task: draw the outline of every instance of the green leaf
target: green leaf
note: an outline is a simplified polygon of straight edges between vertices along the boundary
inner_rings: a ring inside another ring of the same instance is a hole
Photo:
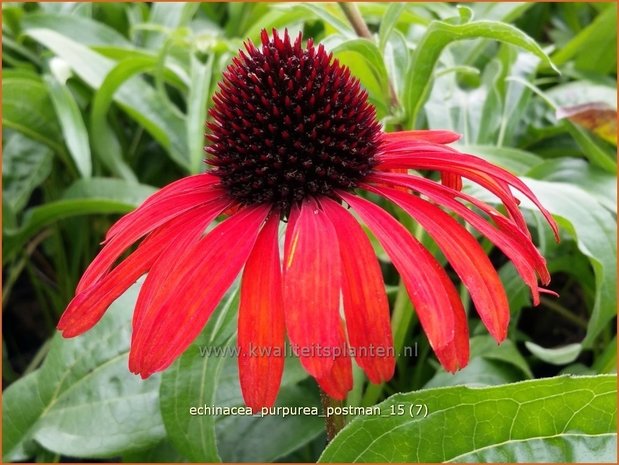
[[[48,29],[64,35],[77,42],[88,46],[103,45],[115,45],[130,48],[135,47],[126,38],[115,30],[107,26],[102,22],[93,20],[89,18],[74,15],[47,13],[33,13],[25,16],[22,22],[23,29]]]
[[[52,169],[53,154],[49,148],[44,145],[30,139],[17,132],[12,132],[5,140],[5,144],[3,148],[2,167],[2,183],[3,201],[6,201],[13,211],[19,212],[26,206],[32,193],[48,176]]]
[[[148,197],[158,190],[154,187],[143,184],[133,184],[119,179],[111,178],[92,178],[75,181],[64,193],[62,199],[90,199],[113,200],[123,203],[131,208],[137,207]]]
[[[372,416],[359,416],[343,429],[327,447],[321,457],[320,462],[410,462],[483,461],[481,457],[500,462],[569,462],[574,460],[601,461],[616,461],[616,416],[617,378],[613,374],[587,377],[559,377],[485,388],[455,387],[430,389],[395,395],[378,405],[381,414]],[[403,415],[396,415],[401,408]]]
[[[341,53],[352,52],[359,54],[370,67],[376,80],[381,86],[382,96],[385,101],[388,101],[388,76],[381,52],[373,42],[365,38],[347,39],[342,36],[337,36],[333,35],[323,42],[326,48],[337,56]]]
[[[561,182],[578,186],[593,196],[611,212],[616,212],[617,208],[617,185],[616,176],[595,167],[583,160],[572,158],[559,158],[545,161],[533,167],[527,173],[520,173],[532,178],[556,182]]]
[[[45,86],[38,80],[22,77],[2,78],[2,117],[3,127],[7,127],[20,132],[30,138],[46,145],[56,152],[63,152],[61,132],[57,119],[54,113],[52,104]]]
[[[63,339],[59,334],[55,334],[49,353],[40,369],[5,391],[3,420],[5,460],[24,460],[31,456],[28,447],[34,440],[50,451],[67,456],[97,458],[114,456],[127,451],[142,449],[161,440],[164,432],[158,409],[159,376],[143,380],[129,372],[127,366],[131,326],[131,317],[139,288],[137,284],[131,288],[112,305],[102,320],[88,333],[73,339]]]
[[[92,174],[92,166],[88,134],[79,108],[73,96],[65,83],[61,83],[53,75],[47,75],[43,77],[60,123],[66,144],[78,170],[82,177],[89,178]]]
[[[571,60],[575,61],[576,68],[585,71],[593,71],[599,73],[606,73],[614,71],[617,65],[616,56],[617,28],[617,12],[615,8],[608,8],[603,12],[597,18],[569,42],[552,55],[552,61],[558,65],[564,64]]]
[[[542,203],[553,215],[561,227],[569,233],[576,240],[579,250],[588,257],[595,274],[596,288],[595,303],[590,317],[586,336],[582,343],[583,348],[589,348],[599,333],[616,314],[617,301],[616,272],[616,259],[617,255],[616,244],[617,227],[615,218],[590,194],[577,186],[563,183],[534,180],[526,178],[526,182]],[[530,201],[523,200],[522,207],[534,209]]]
[[[451,43],[460,40],[482,38],[492,39],[517,46],[532,53],[537,56],[545,63],[554,68],[551,61],[538,44],[523,32],[511,25],[495,21],[476,21],[464,24],[452,24],[442,21],[433,21],[428,27],[413,53],[407,76],[407,83],[404,100],[409,111],[408,117],[412,126],[417,119],[431,87],[434,68],[444,48]]]
[[[103,178],[80,179],[71,187],[67,191],[64,199],[47,203],[27,210],[21,224],[17,229],[4,231],[6,236],[3,251],[3,264],[17,253],[24,244],[44,227],[62,219],[85,214],[127,213],[135,208],[149,195],[156,190],[149,186],[135,184],[120,180]]]
[[[187,160],[188,151],[184,128],[184,120],[169,109],[159,97],[155,89],[142,78],[134,77],[125,83],[114,95],[114,100],[132,117],[145,127],[152,135],[170,154],[175,161]],[[102,85],[105,78],[114,66],[114,62],[63,35],[51,30],[34,28],[26,30],[27,34],[65,60],[77,75],[93,88],[97,89]]]
[[[539,359],[547,363],[555,365],[566,365],[576,360],[582,349],[581,344],[575,343],[566,345],[559,348],[545,348],[530,341],[525,341],[525,345],[529,351]]]
[[[387,43],[392,32],[396,25],[401,14],[407,6],[405,3],[390,3],[381,21],[379,29],[379,49],[384,51]]]
[[[187,118],[186,120],[188,144],[190,152],[189,158],[192,173],[199,173],[202,165],[202,161],[204,158],[204,123],[206,120],[207,104],[209,96],[211,80],[213,71],[214,56],[210,55],[206,63],[201,63],[193,54],[191,57],[191,83],[189,88]]]

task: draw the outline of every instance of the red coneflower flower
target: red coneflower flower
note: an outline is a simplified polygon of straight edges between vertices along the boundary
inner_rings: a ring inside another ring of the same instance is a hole
[[[303,48],[300,34],[295,41],[263,31],[261,48],[249,42],[224,73],[211,113],[208,172],[174,182],[150,197],[138,209],[120,219],[108,232],[102,250],[84,273],[74,297],[57,326],[65,337],[77,336],[95,325],[110,304],[142,275],[148,272],[135,307],[129,369],[146,377],[169,366],[199,334],[218,303],[242,269],[238,331],[240,381],[246,403],[254,409],[274,404],[283,371],[285,334],[297,350],[301,363],[331,397],[343,399],[352,385],[350,352],[373,383],[391,379],[394,367],[388,303],[379,264],[371,244],[353,211],[377,238],[401,276],[430,343],[443,367],[452,372],[467,364],[469,340],[465,312],[452,282],[437,260],[391,214],[355,193],[358,188],[382,196],[405,210],[430,234],[467,288],[483,322],[497,342],[505,339],[509,317],[508,301],[496,271],[475,238],[439,205],[462,218],[506,254],[531,290],[534,303],[539,303],[538,277],[545,284],[550,278],[543,258],[535,248],[511,187],[533,200],[557,234],[556,223],[525,184],[510,173],[483,160],[448,147],[458,136],[448,131],[409,131],[383,134],[366,94],[349,71],[310,39]],[[475,182],[497,196],[505,207],[506,214],[460,191],[462,177]],[[408,168],[440,171],[442,183],[407,173]],[[286,231],[281,260],[277,230],[283,220]],[[143,237],[136,250],[114,267],[121,254]],[[228,217],[205,233],[221,213]]]

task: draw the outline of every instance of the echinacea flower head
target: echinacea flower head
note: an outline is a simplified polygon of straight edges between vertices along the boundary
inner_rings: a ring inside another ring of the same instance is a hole
[[[360,82],[321,46],[274,32],[271,37],[263,30],[259,47],[248,41],[223,74],[208,123],[207,172],[184,178],[163,188],[109,229],[102,249],[85,272],[58,326],[65,337],[77,336],[95,325],[110,304],[141,276],[146,274],[134,311],[129,369],[145,378],[166,368],[193,342],[236,277],[241,274],[238,333],[240,383],[246,403],[254,409],[274,404],[284,367],[286,336],[307,371],[332,398],[343,399],[352,386],[351,356],[375,384],[391,379],[395,365],[388,302],[381,270],[373,247],[361,224],[368,226],[398,271],[438,360],[450,372],[465,366],[470,353],[467,320],[459,295],[443,267],[413,235],[383,208],[358,194],[364,191],[383,197],[414,218],[436,243],[469,292],[475,308],[491,335],[499,342],[505,339],[510,315],[507,297],[496,270],[473,235],[454,216],[460,217],[507,256],[530,289],[535,305],[539,300],[538,280],[545,284],[551,279],[544,260],[535,247],[513,191],[518,191],[535,203],[557,234],[555,222],[524,183],[504,169],[445,145],[458,139],[458,135],[447,131],[406,131],[384,134]],[[478,184],[496,196],[506,213],[460,190],[463,178]],[[432,170],[441,174],[441,183],[408,172],[412,170]],[[118,258],[139,240],[137,248],[117,265]],[[286,229],[280,248],[279,230]]]

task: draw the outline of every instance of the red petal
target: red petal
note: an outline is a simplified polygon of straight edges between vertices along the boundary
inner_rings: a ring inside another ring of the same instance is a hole
[[[210,192],[213,186],[219,182],[218,177],[204,173],[182,178],[165,186],[147,198],[138,209],[124,216],[115,223],[108,231],[105,238],[107,242],[115,235],[126,227],[131,221],[131,219],[139,210],[175,196],[186,193],[206,193]]]
[[[339,351],[335,353],[333,357],[334,361],[331,369],[328,374],[317,379],[317,381],[323,391],[330,397],[337,400],[344,400],[353,386],[352,367],[350,356],[348,354],[348,348],[345,340],[345,336],[343,328],[343,324],[340,324],[339,329],[340,344]]]
[[[286,233],[284,267],[284,301],[286,305],[286,328],[291,342],[297,351],[301,363],[312,376],[319,378],[328,374],[333,365],[333,360],[322,355],[319,351],[330,351],[339,344],[338,329],[339,323],[339,298],[341,283],[341,267],[336,233],[328,217],[313,200],[303,202],[302,207],[294,207]]]
[[[451,283],[447,285],[448,280],[442,267],[422,245],[399,223],[390,215],[381,208],[366,200],[345,192],[339,192],[340,197],[351,205],[378,239],[398,270],[407,289],[409,296],[415,307],[421,323],[427,335],[431,346],[438,353],[454,342],[457,332],[465,329],[456,325],[455,311],[459,311],[449,297]]]
[[[389,306],[380,267],[373,248],[367,236],[354,217],[344,208],[330,199],[320,200],[324,210],[329,217],[337,233],[342,264],[342,291],[349,342],[354,351],[356,361],[373,383],[379,383],[390,379],[393,375],[395,360],[393,352],[393,343],[390,322]]]
[[[136,210],[120,219],[113,228],[120,224],[120,229],[116,228],[114,233],[106,244],[84,273],[77,287],[77,292],[81,292],[103,277],[118,258],[126,249],[145,235],[179,215],[187,211],[208,203],[212,203],[214,208],[218,208],[223,203],[227,206],[230,202],[222,189],[209,187],[202,192],[183,192],[177,195],[170,195],[160,202],[150,202],[140,207]]]
[[[255,411],[259,411],[263,407],[270,407],[275,403],[281,380],[285,357],[285,329],[282,290],[281,268],[278,239],[279,213],[273,213],[260,233],[244,269],[241,287],[238,326],[238,336],[239,356],[238,361],[241,387],[245,403]]]
[[[520,191],[532,201],[542,213],[553,230],[555,237],[559,238],[557,225],[551,215],[541,204],[537,198],[524,182],[507,171],[473,155],[463,154],[447,147],[441,152],[436,150],[420,152],[413,144],[402,144],[400,149],[391,149],[388,153],[384,153],[380,162],[380,169],[404,168],[429,169],[452,172],[474,181],[487,188],[501,199],[520,226],[527,232],[526,222],[522,225],[523,220],[513,196],[506,187],[508,185],[513,186]]]
[[[468,289],[479,315],[493,337],[500,343],[506,337],[510,316],[508,300],[501,281],[495,269],[481,247],[472,235],[454,219],[437,207],[413,195],[405,194],[392,188],[384,187],[368,188],[369,190],[385,197],[395,203],[421,224],[434,240]]]
[[[388,142],[395,142],[404,141],[409,142],[412,140],[418,140],[431,142],[441,144],[446,144],[454,142],[460,139],[461,135],[450,131],[440,130],[411,130],[407,131],[402,131],[383,134],[384,140]]]
[[[200,207],[194,211],[180,215],[153,232],[141,243],[137,249],[97,283],[76,295],[69,304],[58,324],[58,329],[63,331],[63,337],[74,337],[88,330],[98,322],[112,302],[116,299],[142,275],[148,271],[158,258],[163,250],[171,245],[178,246],[179,242],[195,235],[196,240],[218,213],[210,208]]]
[[[180,234],[173,240],[169,241],[162,249],[157,259],[153,264],[141,288],[134,311],[132,324],[134,333],[139,330],[142,321],[154,308],[152,301],[156,293],[163,299],[173,292],[178,283],[170,279],[171,271],[178,263],[182,257],[186,257],[203,235],[207,227],[230,203],[225,200],[220,200],[203,206],[185,213],[189,218],[193,218],[194,222],[180,230]],[[203,217],[197,214],[199,210],[203,210]]]
[[[502,216],[495,209],[467,194],[449,189],[434,182],[417,176],[404,176],[379,173],[374,173],[369,181],[391,184],[408,187],[424,195],[457,213],[491,241],[496,246],[513,262],[519,274],[530,288],[536,305],[539,300],[539,290],[535,273],[536,270],[543,282],[547,283],[550,277],[543,258],[530,240],[510,221]],[[457,197],[466,200],[490,216],[498,224],[499,230],[483,218],[455,199]]]
[[[197,337],[213,311],[245,263],[253,247],[261,225],[270,209],[263,205],[254,207],[247,207],[221,223],[199,241],[181,254],[175,265],[170,268],[167,276],[160,276],[159,288],[155,290],[146,312],[133,330],[130,360],[130,369],[146,377],[169,366],[187,347]]]

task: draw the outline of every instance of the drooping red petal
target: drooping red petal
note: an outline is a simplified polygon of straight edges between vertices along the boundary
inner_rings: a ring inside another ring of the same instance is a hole
[[[322,199],[321,204],[336,230],[342,264],[342,292],[349,343],[354,352],[355,359],[373,383],[379,383],[390,379],[393,375],[395,363],[388,302],[380,267],[373,248],[367,236],[354,217],[344,208],[331,199]]]
[[[222,199],[218,202],[213,202],[199,208],[204,210],[205,215],[203,221],[196,218],[196,222],[191,227],[186,229],[172,241],[162,248],[158,258],[153,264],[140,290],[133,314],[132,325],[134,333],[139,332],[143,321],[153,311],[172,293],[179,282],[171,279],[172,271],[182,258],[191,253],[205,231],[207,225],[211,223],[230,203]],[[191,210],[184,214],[190,216],[195,214],[197,210]],[[161,300],[153,304],[153,300],[157,294]],[[130,357],[130,370],[134,371],[131,364],[135,358]]]
[[[130,359],[130,369],[145,378],[157,371],[163,370],[175,360],[197,336],[246,261],[252,249],[261,226],[269,211],[269,207],[262,205],[253,207],[246,207],[221,223],[184,253],[159,284],[149,304],[149,308],[133,331]]]
[[[409,142],[412,140],[418,140],[436,143],[439,144],[446,144],[454,142],[460,139],[461,135],[450,131],[442,130],[410,130],[408,131],[403,131],[388,133],[384,133],[383,137],[386,142],[397,142],[402,141]]]
[[[382,169],[401,168],[430,169],[441,171],[449,171],[474,181],[488,189],[500,198],[524,232],[529,233],[516,201],[507,186],[513,186],[530,199],[537,207],[544,216],[558,239],[558,228],[552,216],[541,204],[537,198],[527,185],[518,178],[507,171],[473,155],[463,154],[455,150],[444,147],[444,152],[437,151],[419,152],[403,143],[401,149],[395,148],[381,155],[380,165]]]
[[[447,259],[468,289],[479,315],[492,336],[500,343],[506,337],[510,316],[508,300],[502,283],[497,273],[489,259],[473,236],[455,220],[439,208],[413,195],[405,194],[393,188],[367,186],[368,190],[383,196],[395,203],[420,223],[435,241]]]
[[[289,338],[297,352],[301,363],[312,376],[319,378],[328,374],[333,365],[333,360],[320,353],[323,349],[328,351],[339,345],[338,327],[339,323],[339,300],[341,284],[341,265],[336,232],[328,217],[313,200],[307,200],[299,207],[293,207],[291,217],[292,221],[288,226],[286,234],[284,264],[284,301],[286,305],[286,327]]]
[[[368,181],[391,185],[405,186],[427,196],[432,200],[448,208],[458,214],[485,236],[507,256],[514,264],[517,271],[531,290],[535,305],[539,302],[539,288],[537,283],[536,270],[543,283],[549,282],[550,277],[543,258],[530,240],[511,221],[504,217],[495,209],[467,194],[453,190],[421,177],[408,175],[404,176],[385,173],[374,173]],[[460,198],[471,203],[485,213],[497,223],[498,229],[483,218],[455,199]]]
[[[470,352],[469,341],[469,335],[467,317],[458,293],[446,274],[442,273],[441,278],[445,291],[454,310],[453,314],[454,318],[454,325],[457,329],[451,343],[444,347],[435,351],[437,358],[446,371],[453,372],[463,368],[468,364]]]
[[[239,352],[238,363],[241,389],[246,405],[257,411],[264,407],[270,407],[275,403],[281,380],[285,357],[285,330],[281,270],[278,239],[279,213],[272,213],[262,230],[248,259],[243,273],[240,296],[238,327],[238,342]]]
[[[202,206],[192,211],[178,216],[156,230],[146,237],[136,250],[98,282],[76,295],[69,304],[57,326],[61,330],[64,337],[74,337],[88,330],[98,322],[112,302],[117,298],[141,276],[149,270],[159,257],[162,251],[171,246],[175,248],[193,236],[197,239],[211,221],[217,216],[218,212],[209,206]]]
[[[338,192],[339,196],[351,206],[375,235],[389,256],[402,277],[410,298],[414,305],[424,330],[433,349],[438,353],[442,351],[452,344],[459,331],[464,331],[463,327],[456,327],[457,319],[454,314],[459,311],[449,297],[451,282],[447,286],[448,279],[440,264],[399,222],[381,208],[366,200],[345,192]],[[447,369],[450,364],[442,360]]]
[[[187,211],[208,203],[218,205],[223,202],[230,203],[226,194],[219,188],[210,186],[202,191],[194,192],[182,192],[177,195],[170,195],[162,201],[152,202],[142,206],[119,220],[122,227],[115,232],[84,273],[77,287],[77,292],[81,292],[103,277],[122,253],[131,245],[150,232],[179,215]]]
[[[348,353],[348,349],[343,328],[343,324],[339,324],[339,331],[340,344],[338,352],[333,355],[333,365],[328,374],[322,377],[316,379],[322,390],[330,397],[337,400],[344,400],[353,386],[352,365],[350,357]]]

